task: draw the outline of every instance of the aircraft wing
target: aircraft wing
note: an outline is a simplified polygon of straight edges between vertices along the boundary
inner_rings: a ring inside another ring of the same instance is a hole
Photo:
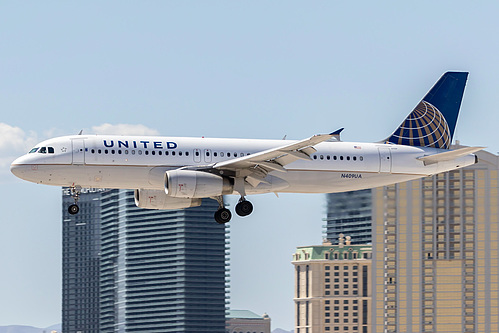
[[[479,151],[486,147],[467,147],[461,148],[432,155],[422,156],[417,159],[423,161],[425,165],[428,165],[440,162],[447,161]]]
[[[249,155],[217,163],[211,167],[219,170],[226,170],[234,172],[236,177],[242,177],[253,186],[257,186],[260,182],[266,182],[264,179],[268,173],[273,171],[286,172],[284,166],[299,159],[310,160],[310,155],[317,150],[312,146],[330,139],[336,135],[337,131],[330,134],[319,134],[306,139],[279,147],[270,149]]]

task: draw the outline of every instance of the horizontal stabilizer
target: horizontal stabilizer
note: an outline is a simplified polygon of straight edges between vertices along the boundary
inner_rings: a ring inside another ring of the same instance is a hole
[[[425,165],[428,165],[440,162],[452,160],[457,158],[463,156],[485,149],[485,147],[466,147],[462,148],[432,155],[420,157],[417,159],[423,161]]]

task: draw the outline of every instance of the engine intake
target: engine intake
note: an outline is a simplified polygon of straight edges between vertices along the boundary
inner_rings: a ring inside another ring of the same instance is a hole
[[[202,199],[196,198],[178,198],[167,196],[165,192],[161,190],[135,189],[134,193],[134,197],[136,206],[147,209],[180,209],[199,206],[201,203]]]
[[[228,179],[221,176],[201,171],[183,170],[172,170],[165,173],[165,192],[169,197],[184,198],[201,198],[218,196],[228,194],[232,194],[233,190],[233,186]]]

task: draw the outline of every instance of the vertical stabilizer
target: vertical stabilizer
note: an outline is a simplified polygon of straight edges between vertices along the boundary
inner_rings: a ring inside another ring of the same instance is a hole
[[[446,72],[438,81],[409,115],[394,133],[385,141],[397,144],[415,146],[431,147],[435,148],[448,149],[451,144],[468,75],[468,72]]]

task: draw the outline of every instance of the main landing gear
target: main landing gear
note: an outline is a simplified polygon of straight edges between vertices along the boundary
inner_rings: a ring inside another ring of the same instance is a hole
[[[232,215],[229,209],[225,208],[222,195],[215,198],[219,204],[219,209],[215,213],[214,218],[217,223],[222,224],[228,223],[231,219]],[[248,201],[242,196],[235,208],[235,212],[242,217],[247,216],[251,214],[253,210],[253,206],[251,202]]]
[[[81,193],[81,186],[74,186],[74,185],[70,187],[70,194],[74,200],[74,204],[70,205],[68,208],[68,213],[72,215],[74,215],[78,213],[79,211],[79,207],[77,204],[79,197]]]

